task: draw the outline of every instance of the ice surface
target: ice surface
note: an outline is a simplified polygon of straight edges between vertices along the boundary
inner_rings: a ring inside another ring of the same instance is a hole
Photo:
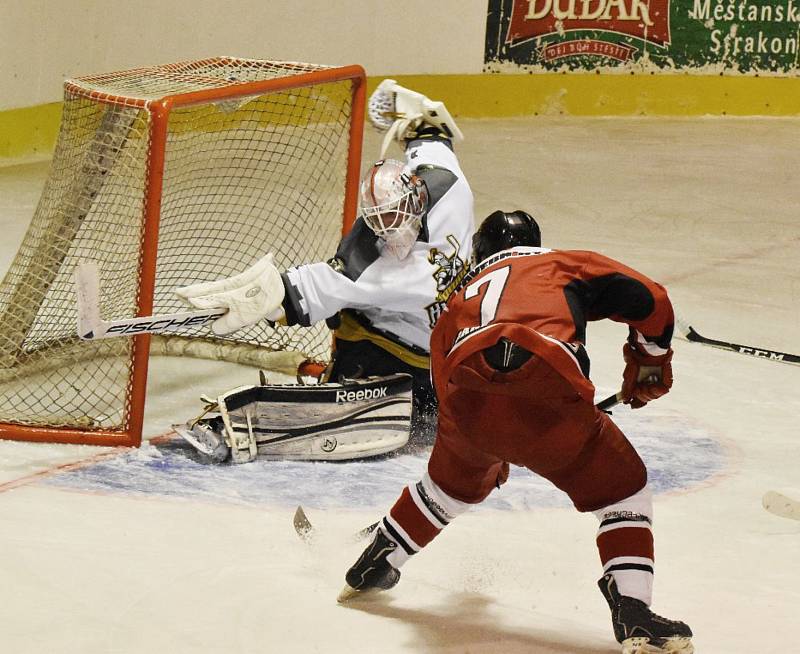
[[[353,463],[271,463],[210,467],[194,462],[179,443],[158,438],[137,451],[0,442],[1,650],[18,653],[264,652],[494,654],[611,654],[615,650],[607,608],[594,583],[601,573],[594,544],[596,519],[573,511],[563,494],[521,469],[483,505],[461,517],[404,567],[400,585],[374,602],[341,607],[335,601],[345,571],[362,550],[351,535],[378,518],[405,484],[416,480],[426,467],[424,450]],[[800,311],[799,119],[584,119],[540,117],[531,119],[458,121],[466,136],[458,154],[475,192],[478,219],[496,208],[524,208],[539,217],[546,246],[597,249],[665,282],[678,309],[706,336],[796,353]],[[674,391],[641,411],[615,409],[614,415],[646,460],[654,489],[656,554],[655,611],[691,624],[699,654],[786,651],[800,604],[800,523],[771,515],[761,507],[761,495],[773,488],[800,498],[799,367],[755,359],[677,340]],[[200,393],[213,394],[256,379],[253,371],[158,359],[153,366],[145,433],[153,438],[198,412]],[[47,173],[46,164],[34,163],[0,169],[0,270],[6,267],[17,248]],[[602,398],[619,386],[624,327],[602,322],[588,329],[593,376]],[[317,532],[311,546],[299,541],[291,525],[297,503],[304,504]],[[367,158],[378,152],[379,136],[369,133],[365,147]]]
[[[45,483],[55,487],[96,492],[122,492],[127,494],[190,498],[210,502],[226,502],[248,506],[262,505],[291,508],[299,504],[329,510],[345,508],[383,511],[390,507],[402,486],[418,481],[425,470],[430,447],[411,447],[387,456],[350,462],[282,462],[258,460],[248,465],[207,465],[197,461],[190,445],[180,440],[172,439],[164,443],[153,444],[48,478]],[[725,448],[701,426],[653,406],[649,412],[633,412],[626,407],[615,409],[616,422],[627,432],[648,466],[650,482],[655,493],[689,489],[710,480],[726,466]],[[489,497],[483,505],[489,508],[515,510],[571,506],[568,497],[546,481],[524,469],[514,468],[506,486]]]

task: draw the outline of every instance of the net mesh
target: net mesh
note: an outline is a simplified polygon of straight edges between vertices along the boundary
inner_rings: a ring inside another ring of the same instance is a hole
[[[26,237],[0,288],[0,422],[50,426],[80,426],[126,430],[126,402],[130,392],[133,341],[127,337],[82,343],[76,336],[76,302],[72,276],[78,262],[97,262],[101,279],[100,313],[105,321],[137,314],[143,221],[151,143],[151,102],[167,95],[191,93],[312,72],[326,67],[288,62],[270,62],[223,58],[84,78],[66,83],[61,129],[49,177]],[[228,97],[173,108],[168,119],[153,314],[186,310],[172,292],[175,287],[232,276],[272,250],[279,268],[331,257],[341,234],[352,102],[352,80],[346,79],[263,93]],[[299,358],[328,359],[330,336],[324,324],[309,328],[272,328],[262,323],[224,338],[212,339],[205,330],[191,346],[166,349],[211,358],[231,358],[268,366],[257,352],[297,352]]]

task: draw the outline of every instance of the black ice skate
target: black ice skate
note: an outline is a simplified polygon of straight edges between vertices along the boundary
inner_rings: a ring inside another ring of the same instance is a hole
[[[612,623],[616,639],[622,646],[622,654],[655,654],[665,652],[684,654],[691,654],[695,651],[691,642],[692,632],[686,623],[666,619],[653,613],[644,602],[635,598],[621,595],[611,574],[606,574],[597,582],[612,612]]]
[[[353,566],[348,570],[345,577],[346,584],[336,600],[341,603],[363,593],[374,592],[389,589],[396,585],[400,577],[400,571],[392,566],[387,560],[388,555],[396,549],[397,544],[386,536],[379,528],[373,540]]]

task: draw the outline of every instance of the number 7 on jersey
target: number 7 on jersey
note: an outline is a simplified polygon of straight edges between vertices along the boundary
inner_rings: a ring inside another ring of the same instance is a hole
[[[501,297],[505,289],[510,270],[510,266],[504,266],[488,273],[465,288],[464,299],[467,300],[477,296],[482,286],[489,284],[481,300],[480,311],[480,326],[483,327],[492,321],[496,315]]]

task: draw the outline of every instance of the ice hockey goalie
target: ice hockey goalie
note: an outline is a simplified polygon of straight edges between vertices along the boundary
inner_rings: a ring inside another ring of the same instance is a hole
[[[311,385],[293,384],[264,384],[240,387],[227,392],[211,402],[202,416],[183,425],[173,425],[176,432],[196,449],[202,460],[211,463],[245,463],[260,458],[279,460],[344,460],[370,457],[394,451],[407,444],[410,430],[412,377],[406,373],[381,377],[372,377]]]

